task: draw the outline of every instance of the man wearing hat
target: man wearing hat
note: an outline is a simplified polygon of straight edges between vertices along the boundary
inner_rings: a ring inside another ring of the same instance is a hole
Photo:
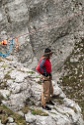
[[[53,91],[52,80],[51,82],[52,78],[52,73],[51,75],[52,71],[52,65],[50,61],[50,59],[53,53],[51,50],[52,49],[46,48],[44,52],[44,54],[41,58],[37,67],[36,66],[37,73],[38,71],[41,75],[42,74],[43,87],[43,91],[41,100],[42,108],[49,110],[50,110],[52,109],[48,106],[46,105],[49,104],[54,105],[54,104],[51,100],[51,96],[53,95]]]

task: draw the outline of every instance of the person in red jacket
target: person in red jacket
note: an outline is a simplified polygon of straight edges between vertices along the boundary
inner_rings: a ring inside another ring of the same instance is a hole
[[[36,68],[37,72],[41,74],[42,74],[43,87],[43,91],[41,100],[42,108],[49,110],[51,110],[51,108],[46,104],[49,104],[54,105],[54,104],[51,100],[51,96],[53,96],[53,92],[52,77],[52,65],[50,59],[53,53],[49,48],[46,48],[44,52],[44,54],[41,58],[37,67]]]

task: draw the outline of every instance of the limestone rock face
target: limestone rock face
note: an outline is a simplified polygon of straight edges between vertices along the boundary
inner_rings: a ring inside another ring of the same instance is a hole
[[[59,70],[62,66],[64,61],[68,55],[69,55],[73,48],[75,41],[75,37],[80,38],[82,34],[83,36],[84,34],[83,16],[84,8],[84,1],[82,0],[51,0],[44,0],[46,1],[40,0],[18,0],[20,1],[14,0],[1,0],[0,3],[0,31],[1,39],[9,38],[12,34],[13,37],[17,37],[19,38],[20,46],[20,52],[16,55],[18,58],[18,60],[25,64],[25,65],[29,67],[31,66],[35,67],[37,60],[43,53],[43,49],[50,46],[54,50],[53,59],[52,57],[53,63],[53,65],[55,72]]]
[[[42,84],[40,80],[40,75],[39,75],[34,71],[24,67],[23,66],[21,63],[16,63],[18,62],[14,60],[14,57],[10,56],[12,57],[5,59],[1,59],[0,57],[0,75],[3,76],[0,80],[0,112],[2,116],[4,115],[8,116],[8,120],[6,124],[2,124],[5,125],[11,124],[18,125],[19,123],[20,122],[21,124],[21,121],[16,122],[16,120],[13,120],[17,117],[24,119],[25,123],[24,125],[30,124],[31,125],[53,125],[51,124],[56,125],[84,125],[84,122],[81,113],[81,109],[78,104],[73,101],[70,99],[68,99],[66,95],[65,95],[60,87],[56,82],[52,80],[52,82],[54,89],[54,98],[52,98],[52,102],[53,101],[55,105],[49,105],[49,108],[50,106],[52,110],[48,111],[43,109],[41,106],[41,100],[42,88]],[[15,118],[14,116],[13,118],[13,112],[17,112],[18,113]],[[10,110],[7,111],[7,109],[10,109],[13,111],[11,115],[11,113]],[[1,116],[0,122],[1,124],[3,120]],[[5,108],[6,106],[6,110],[5,112]],[[20,115],[22,116],[17,116]]]
[[[56,79],[59,79],[59,72],[60,72],[67,57],[75,50],[72,49],[75,49],[74,45],[82,38],[84,38],[84,0],[0,0],[0,42],[5,39],[9,39],[11,37],[15,40],[17,37],[20,45],[20,50],[16,54],[16,43],[12,53],[13,57],[11,56],[7,59],[9,60],[4,60],[0,59],[0,95],[1,95],[6,99],[4,100],[0,100],[0,104],[5,105],[14,111],[21,111],[25,106],[26,105],[30,106],[30,112],[26,113],[21,112],[22,115],[25,116],[25,120],[28,124],[32,125],[36,124],[45,125],[57,124],[58,125],[72,125],[76,124],[80,125],[84,125],[84,122],[81,115],[81,110],[79,106],[73,101],[66,98],[66,96],[58,86],[55,81],[54,83],[53,81],[54,86],[55,94],[59,96],[59,98],[58,99],[54,99],[55,105],[56,106],[52,107],[52,111],[50,112],[44,112],[48,114],[48,116],[41,116],[37,114],[36,116],[32,114],[32,109],[34,112],[39,111],[36,109],[42,110],[41,107],[40,102],[40,98],[42,90],[38,80],[38,75],[34,72],[22,66],[21,63],[23,63],[25,67],[26,66],[31,69],[35,68],[38,62],[38,59],[42,56],[43,52],[43,51],[46,47],[50,47],[54,52],[52,59],[53,65],[53,74],[55,75]],[[3,48],[0,43],[0,52],[5,53],[7,52],[3,50],[9,49],[7,48]],[[71,58],[70,62],[71,61],[76,61],[78,57],[76,58]],[[46,121],[50,121],[47,124]],[[0,119],[0,124],[2,124],[1,121]],[[22,62],[20,63],[17,62]],[[59,103],[62,102],[61,104]]]

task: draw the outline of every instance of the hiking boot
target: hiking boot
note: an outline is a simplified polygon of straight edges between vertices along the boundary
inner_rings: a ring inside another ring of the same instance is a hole
[[[51,110],[52,109],[48,106],[43,107],[42,105],[42,108],[47,110]]]
[[[52,101],[48,101],[50,102],[47,102],[47,104],[55,105]]]

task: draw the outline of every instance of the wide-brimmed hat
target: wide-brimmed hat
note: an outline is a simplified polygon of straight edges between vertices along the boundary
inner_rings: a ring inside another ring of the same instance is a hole
[[[51,50],[52,49],[46,48],[44,52],[44,55],[54,54],[53,53]]]

